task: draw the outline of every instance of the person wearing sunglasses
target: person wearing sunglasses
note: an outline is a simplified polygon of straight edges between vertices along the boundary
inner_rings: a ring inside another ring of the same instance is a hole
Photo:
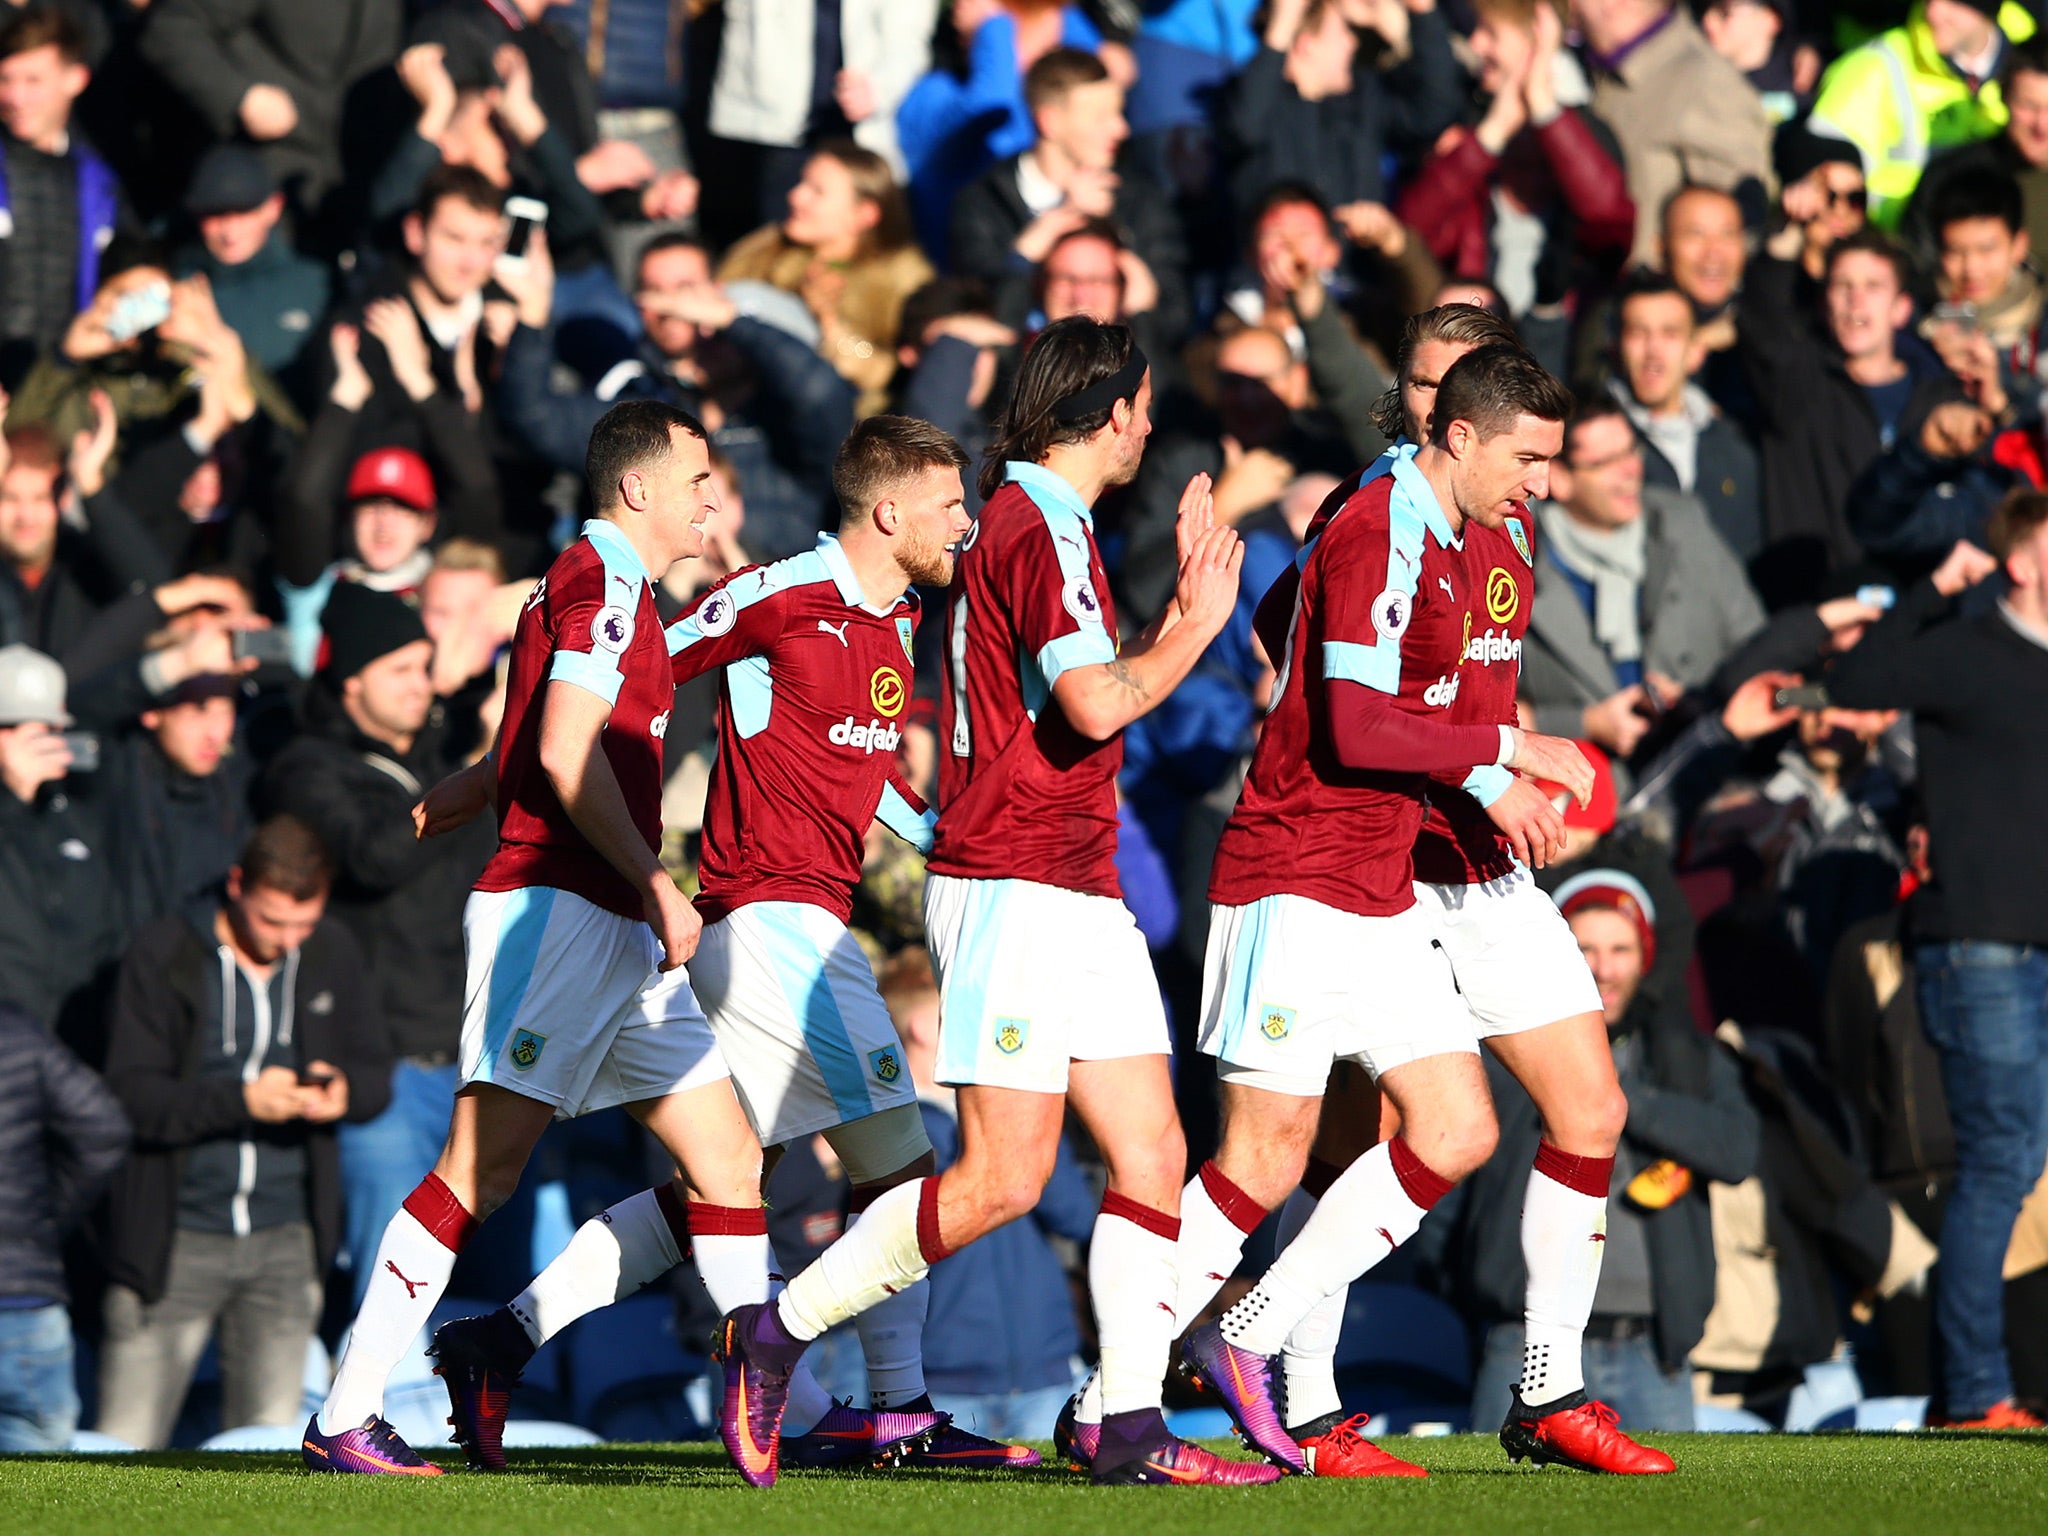
[[[1824,283],[1829,249],[1865,227],[1868,220],[1868,195],[1860,154],[1853,143],[1813,133],[1798,122],[1779,129],[1774,142],[1774,163],[1781,187],[1780,206],[1785,226],[1770,243],[1771,254],[1796,259],[1811,279]]]

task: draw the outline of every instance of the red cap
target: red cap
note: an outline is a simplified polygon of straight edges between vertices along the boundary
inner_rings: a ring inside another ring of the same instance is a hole
[[[1555,781],[1538,779],[1533,781],[1543,793],[1555,801],[1562,797],[1564,801],[1563,818],[1565,826],[1589,829],[1603,835],[1614,828],[1618,815],[1618,797],[1610,759],[1599,746],[1588,740],[1578,740],[1578,744],[1593,771],[1593,787],[1589,803],[1582,808],[1564,785]]]
[[[353,466],[345,493],[350,502],[378,499],[395,500],[419,512],[433,511],[436,506],[436,493],[431,471],[420,455],[404,447],[388,446],[364,454]]]

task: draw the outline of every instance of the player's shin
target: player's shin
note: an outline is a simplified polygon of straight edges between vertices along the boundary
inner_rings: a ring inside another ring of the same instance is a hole
[[[388,1224],[373,1261],[368,1287],[329,1392],[318,1416],[321,1433],[338,1434],[380,1414],[386,1381],[428,1320],[446,1286],[457,1255],[479,1224],[438,1177],[430,1172]]]
[[[1267,1357],[1280,1353],[1294,1327],[1322,1300],[1374,1266],[1413,1236],[1427,1212],[1452,1186],[1427,1167],[1400,1136],[1361,1156],[1331,1187],[1294,1240],[1255,1287],[1225,1315],[1220,1328],[1225,1339],[1240,1348]]]
[[[772,1309],[776,1329],[792,1340],[805,1343],[925,1278],[931,1264],[947,1255],[938,1228],[938,1177],[927,1177],[898,1185],[879,1197],[857,1222],[804,1271],[793,1278]]]
[[[1178,1275],[1175,1248],[1182,1228],[1179,1220],[1112,1191],[1107,1194],[1093,1230],[1088,1265],[1089,1286],[1098,1328],[1103,1411],[1105,1422],[1124,1412],[1159,1408],[1168,1358],[1177,1329],[1173,1307]]]
[[[682,1203],[669,1184],[642,1191],[614,1205],[580,1226],[565,1249],[507,1307],[536,1349],[580,1317],[633,1294],[680,1263],[690,1238],[682,1218]]]
[[[1292,1432],[1343,1410],[1335,1381],[1334,1362],[1350,1287],[1346,1286],[1316,1303],[1287,1336],[1282,1359],[1287,1428]],[[1294,1240],[1340,1171],[1311,1159],[1310,1173],[1303,1185],[1291,1194],[1283,1207],[1277,1237],[1282,1250]],[[1319,1165],[1328,1177],[1316,1178]]]
[[[1605,1247],[1607,1197],[1614,1159],[1572,1156],[1546,1142],[1540,1143],[1523,1205],[1521,1241],[1528,1274],[1525,1359],[1519,1388],[1523,1402],[1538,1408],[1583,1390],[1583,1337],[1591,1313]]]

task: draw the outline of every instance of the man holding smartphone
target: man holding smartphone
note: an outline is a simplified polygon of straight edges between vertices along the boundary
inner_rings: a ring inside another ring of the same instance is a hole
[[[325,918],[332,872],[320,837],[295,817],[277,817],[262,824],[244,846],[219,898],[162,918],[140,932],[123,963],[111,1019],[106,1079],[136,1128],[138,1148],[117,1177],[112,1196],[99,1429],[141,1449],[166,1445],[200,1356],[218,1328],[225,1427],[295,1422],[305,1358],[343,1221],[336,1124],[374,1118],[388,1098],[388,1040],[360,948],[344,927]]]

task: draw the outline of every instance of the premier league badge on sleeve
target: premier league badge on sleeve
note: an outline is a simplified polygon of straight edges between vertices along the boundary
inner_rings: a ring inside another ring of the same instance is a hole
[[[1063,605],[1074,618],[1084,623],[1102,624],[1101,608],[1090,578],[1086,573],[1080,573],[1068,580],[1063,589],[1062,596]]]
[[[1412,600],[1406,593],[1390,588],[1382,592],[1374,601],[1372,609],[1373,625],[1378,634],[1389,641],[1398,641],[1408,626],[1412,613]]]
[[[599,648],[615,654],[623,652],[630,644],[634,633],[634,617],[619,605],[607,605],[592,620],[591,632],[593,644]]]
[[[700,631],[707,637],[717,637],[731,630],[737,618],[737,606],[730,594],[721,589],[708,595],[700,605],[695,616]]]

